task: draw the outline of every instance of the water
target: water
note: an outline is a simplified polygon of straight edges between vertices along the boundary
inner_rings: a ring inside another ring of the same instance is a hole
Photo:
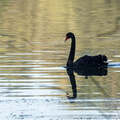
[[[1,105],[0,114],[0,118],[4,120],[14,120],[18,119],[33,120],[95,120],[116,120],[120,119],[120,84],[119,80],[120,76],[120,21],[119,10],[120,3],[116,0],[112,1],[108,0],[89,1],[73,0],[60,1],[52,0],[37,0],[33,1],[15,0],[4,1],[0,0],[0,5],[0,75],[0,107]],[[66,69],[62,66],[65,66],[69,53],[70,41],[64,42],[65,34],[70,31],[75,33],[77,41],[76,55],[76,59],[85,54],[90,55],[105,54],[109,60],[109,67],[103,70],[98,70],[99,72],[106,73],[102,76],[96,75],[85,76],[74,73],[77,87],[76,89],[73,80],[71,85]],[[76,94],[76,100],[71,98]]]

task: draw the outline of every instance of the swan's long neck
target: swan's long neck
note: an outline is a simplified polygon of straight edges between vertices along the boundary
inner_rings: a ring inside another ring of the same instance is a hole
[[[76,45],[75,40],[75,36],[73,35],[71,39],[72,39],[70,51],[67,63],[66,65],[69,66],[73,66],[73,63],[75,55],[75,47]]]

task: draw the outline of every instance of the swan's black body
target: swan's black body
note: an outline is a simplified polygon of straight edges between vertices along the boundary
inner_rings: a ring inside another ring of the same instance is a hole
[[[101,55],[91,56],[86,55],[80,58],[74,62],[73,63],[75,55],[75,50],[76,44],[75,37],[73,33],[70,32],[66,34],[66,38],[65,41],[69,39],[70,37],[72,39],[70,51],[68,59],[66,65],[68,67],[73,67],[77,68],[82,67],[88,67],[93,66],[91,67],[96,66],[94,67],[103,66],[107,66],[108,65],[107,61],[107,57],[105,55]]]

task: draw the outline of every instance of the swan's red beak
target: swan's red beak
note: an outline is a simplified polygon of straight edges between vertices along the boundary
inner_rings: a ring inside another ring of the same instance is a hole
[[[69,39],[66,35],[65,41],[64,39],[64,42],[68,40]]]

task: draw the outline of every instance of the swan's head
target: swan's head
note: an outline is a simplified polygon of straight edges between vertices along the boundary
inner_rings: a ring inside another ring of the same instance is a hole
[[[66,34],[66,38],[65,38],[64,42],[68,40],[69,38],[73,38],[74,36],[74,34],[70,32]]]

